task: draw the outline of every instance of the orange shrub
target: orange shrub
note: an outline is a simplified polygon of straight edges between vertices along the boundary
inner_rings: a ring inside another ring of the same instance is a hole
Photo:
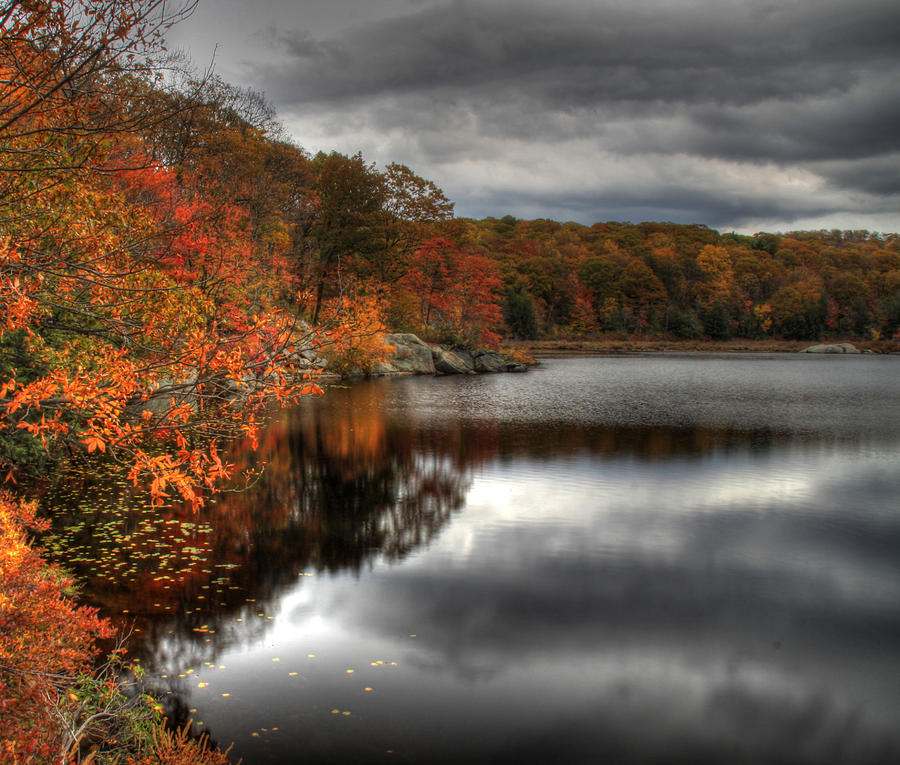
[[[64,678],[91,669],[95,638],[110,636],[109,624],[96,616],[95,610],[76,606],[62,593],[69,583],[56,568],[49,565],[28,545],[26,529],[40,526],[34,515],[34,503],[17,503],[10,495],[0,494],[0,667],[0,760],[12,763],[37,761],[57,754],[63,741],[58,720],[51,711],[53,703],[65,704],[67,700],[59,684]]]

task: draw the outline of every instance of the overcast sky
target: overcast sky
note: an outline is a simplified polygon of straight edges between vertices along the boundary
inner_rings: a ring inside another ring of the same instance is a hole
[[[549,217],[560,220],[703,223],[722,231],[864,228],[900,232],[900,3],[895,0],[201,0],[193,17],[171,31],[170,47],[184,49],[201,68],[214,60],[215,71],[227,81],[263,91],[296,142],[310,151],[358,152],[380,165],[397,160],[438,184],[455,203],[457,216]]]

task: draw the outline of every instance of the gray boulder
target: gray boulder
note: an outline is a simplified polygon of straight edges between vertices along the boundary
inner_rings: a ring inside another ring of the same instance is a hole
[[[454,351],[438,346],[431,346],[433,360],[436,373],[445,375],[454,374],[475,374],[474,363],[475,362]]]
[[[475,372],[475,363],[474,356],[471,351],[463,349],[457,349],[452,352],[464,363],[464,365]]]
[[[860,350],[850,343],[840,343],[838,344],[818,344],[804,348],[801,352],[806,353],[829,354],[859,354]]]
[[[385,342],[395,348],[394,352],[381,367],[390,369],[394,371],[385,373],[422,374],[434,375],[436,371],[431,348],[418,337],[410,333],[396,333],[385,336]]]
[[[376,361],[373,365],[371,374],[376,377],[400,375],[409,373],[404,373],[394,365],[390,359],[386,359],[388,360]]]
[[[290,356],[290,360],[294,367],[298,370],[304,371],[309,370],[317,370],[324,369],[327,365],[327,360],[319,355],[313,350],[304,350],[295,353]]]
[[[149,410],[153,415],[163,414],[168,411],[173,404],[177,406],[186,405],[196,411],[198,407],[198,398],[196,392],[197,377],[195,372],[181,381],[170,378],[164,378],[152,384],[146,392],[146,401],[143,396],[134,398],[130,405],[138,410]]]
[[[500,352],[484,349],[480,349],[473,352],[474,360],[474,368],[477,373],[498,373],[507,371],[507,363]]]

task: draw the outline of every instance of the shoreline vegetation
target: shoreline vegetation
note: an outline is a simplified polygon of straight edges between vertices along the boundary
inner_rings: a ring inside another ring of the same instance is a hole
[[[855,230],[724,235],[700,224],[606,222],[587,225],[547,220],[457,218],[441,188],[398,163],[379,168],[359,154],[309,153],[292,141],[261,93],[237,88],[165,51],[165,31],[191,12],[197,0],[66,0],[7,4],[0,22],[0,242],[0,721],[0,760],[20,765],[85,762],[141,765],[225,762],[225,757],[184,733],[168,733],[152,699],[136,705],[118,681],[91,668],[110,625],[79,606],[69,581],[33,547],[41,527],[28,479],[49,476],[61,461],[113,466],[155,506],[184,500],[198,513],[208,498],[242,474],[227,458],[228,445],[240,437],[255,443],[265,410],[320,393],[317,375],[458,374],[522,371],[542,354],[664,351],[797,351],[825,336],[844,338],[866,352],[897,352],[900,341],[900,234]]]

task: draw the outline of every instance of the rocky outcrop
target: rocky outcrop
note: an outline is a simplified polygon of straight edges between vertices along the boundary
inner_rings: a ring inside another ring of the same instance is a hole
[[[432,345],[431,348],[434,365],[436,373],[444,375],[455,374],[475,374],[475,366],[471,355],[464,352],[461,353],[438,346]]]
[[[385,336],[385,343],[393,347],[394,351],[387,360],[376,365],[374,370],[375,374],[413,374],[432,375],[436,374],[435,365],[431,348],[418,337],[410,333],[395,333]]]
[[[503,356],[499,352],[485,349],[479,349],[473,352],[474,362],[474,368],[477,373],[498,373],[507,371],[507,363]]]
[[[289,354],[289,358],[290,362],[295,369],[299,371],[319,371],[324,369],[327,365],[327,360],[321,356],[313,349],[309,348]]]
[[[426,344],[416,335],[409,333],[393,333],[385,336],[384,341],[389,351],[383,360],[375,362],[368,374],[361,369],[344,369],[341,373],[333,372],[342,376],[446,375],[527,371],[528,365],[505,359],[501,353],[493,350],[481,349],[470,351],[459,349],[449,349],[443,346]],[[305,361],[312,366],[325,363],[323,359],[311,358]]]
[[[471,351],[463,349],[455,349],[454,354],[461,359],[468,368],[475,371],[475,362],[473,353]]]
[[[862,353],[852,343],[845,343],[835,344],[817,344],[808,347],[799,352],[807,353],[828,354],[857,354]]]

